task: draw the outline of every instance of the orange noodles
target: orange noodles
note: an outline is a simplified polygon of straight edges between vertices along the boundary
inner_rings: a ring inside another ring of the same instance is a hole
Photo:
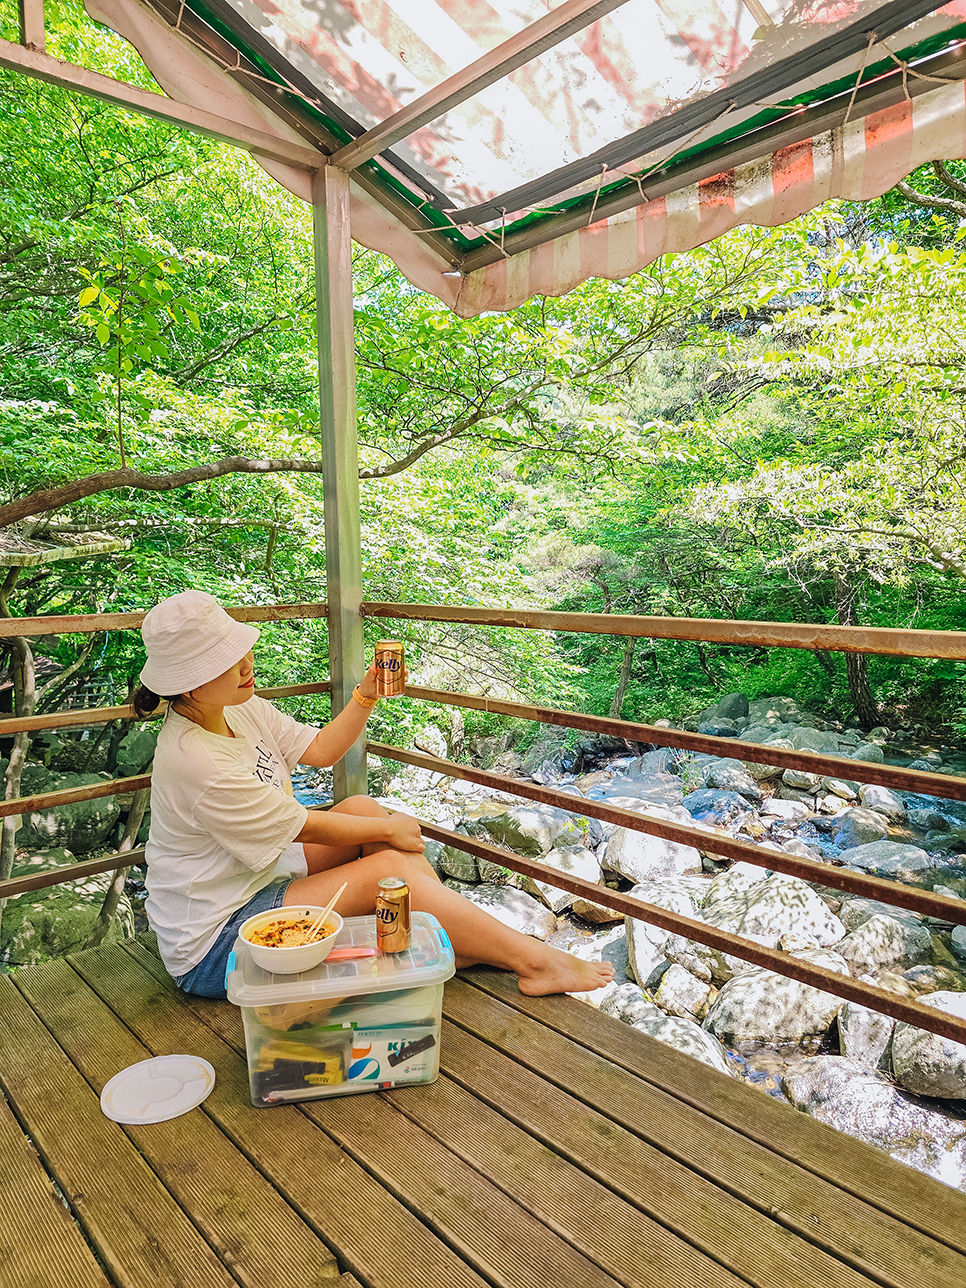
[[[249,931],[246,937],[250,942],[263,947],[293,947],[300,946],[308,942],[308,933],[314,923],[311,918],[302,917],[297,919],[281,918]],[[312,942],[319,941],[335,933],[335,926],[326,923],[313,937]]]

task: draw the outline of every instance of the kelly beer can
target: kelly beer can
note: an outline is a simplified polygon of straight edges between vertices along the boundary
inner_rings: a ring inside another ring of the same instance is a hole
[[[408,950],[410,943],[411,919],[410,892],[407,882],[400,878],[388,877],[379,881],[377,887],[375,911],[376,918],[377,946],[381,952],[396,953]]]
[[[403,694],[405,685],[405,667],[404,644],[399,641],[379,641],[375,648],[375,663],[377,670],[377,694],[381,697],[397,696]]]

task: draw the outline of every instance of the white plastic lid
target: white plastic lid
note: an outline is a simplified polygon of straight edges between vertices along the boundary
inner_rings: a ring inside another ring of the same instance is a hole
[[[423,987],[442,983],[455,973],[455,957],[446,932],[434,916],[423,912],[412,912],[410,948],[404,952],[357,959],[326,961],[309,971],[296,975],[274,974],[255,965],[243,940],[237,939],[234,946],[234,964],[230,959],[226,982],[228,999],[236,1005],[252,1007],[335,997],[339,998]],[[345,918],[343,929],[335,939],[335,946],[376,947],[375,916]]]
[[[144,1060],[122,1070],[111,1078],[102,1090],[100,1100],[103,1113],[116,1122],[128,1124],[151,1124],[169,1120],[187,1112],[204,1101],[215,1084],[215,1072],[211,1064],[199,1057],[183,1054],[175,1054]]]

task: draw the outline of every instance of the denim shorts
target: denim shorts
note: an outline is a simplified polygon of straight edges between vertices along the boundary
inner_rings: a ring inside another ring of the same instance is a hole
[[[201,961],[187,973],[179,977],[174,977],[174,981],[184,992],[209,998],[226,999],[226,975],[227,961],[236,941],[240,927],[246,919],[260,912],[282,907],[291,879],[271,883],[259,891],[244,905],[231,915],[222,928],[217,939]]]

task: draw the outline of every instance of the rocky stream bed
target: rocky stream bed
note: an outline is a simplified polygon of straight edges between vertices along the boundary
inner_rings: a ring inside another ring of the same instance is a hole
[[[645,923],[462,852],[430,841],[426,852],[443,880],[508,924],[582,957],[613,962],[615,981],[583,1001],[874,1146],[952,1186],[966,1189],[966,1048]],[[945,894],[966,900],[966,803],[894,791],[863,783],[862,763],[884,762],[966,777],[966,757],[957,749],[883,729],[864,734],[802,712],[788,697],[757,701],[731,694],[689,727],[762,745],[761,759],[752,762],[661,748],[636,755],[612,738],[570,744],[554,730],[524,758],[493,740],[475,748],[476,758],[497,771],[565,792]],[[383,802],[662,907],[966,1018],[966,929],[752,865],[718,860],[713,854],[459,781],[385,762],[372,781]],[[106,875],[12,899],[4,912],[0,964],[27,964],[83,948],[111,877]],[[124,798],[104,798],[25,819],[15,874],[75,861],[114,845],[125,807]],[[854,759],[855,777],[839,780],[768,764],[768,745]],[[143,929],[143,870],[133,869],[110,937]],[[307,770],[296,780],[296,794],[307,804],[328,798],[328,772]],[[29,791],[72,785],[40,765],[29,767]],[[446,755],[445,737],[431,728],[416,739],[429,751]],[[130,762],[143,758],[145,747],[131,746]]]

